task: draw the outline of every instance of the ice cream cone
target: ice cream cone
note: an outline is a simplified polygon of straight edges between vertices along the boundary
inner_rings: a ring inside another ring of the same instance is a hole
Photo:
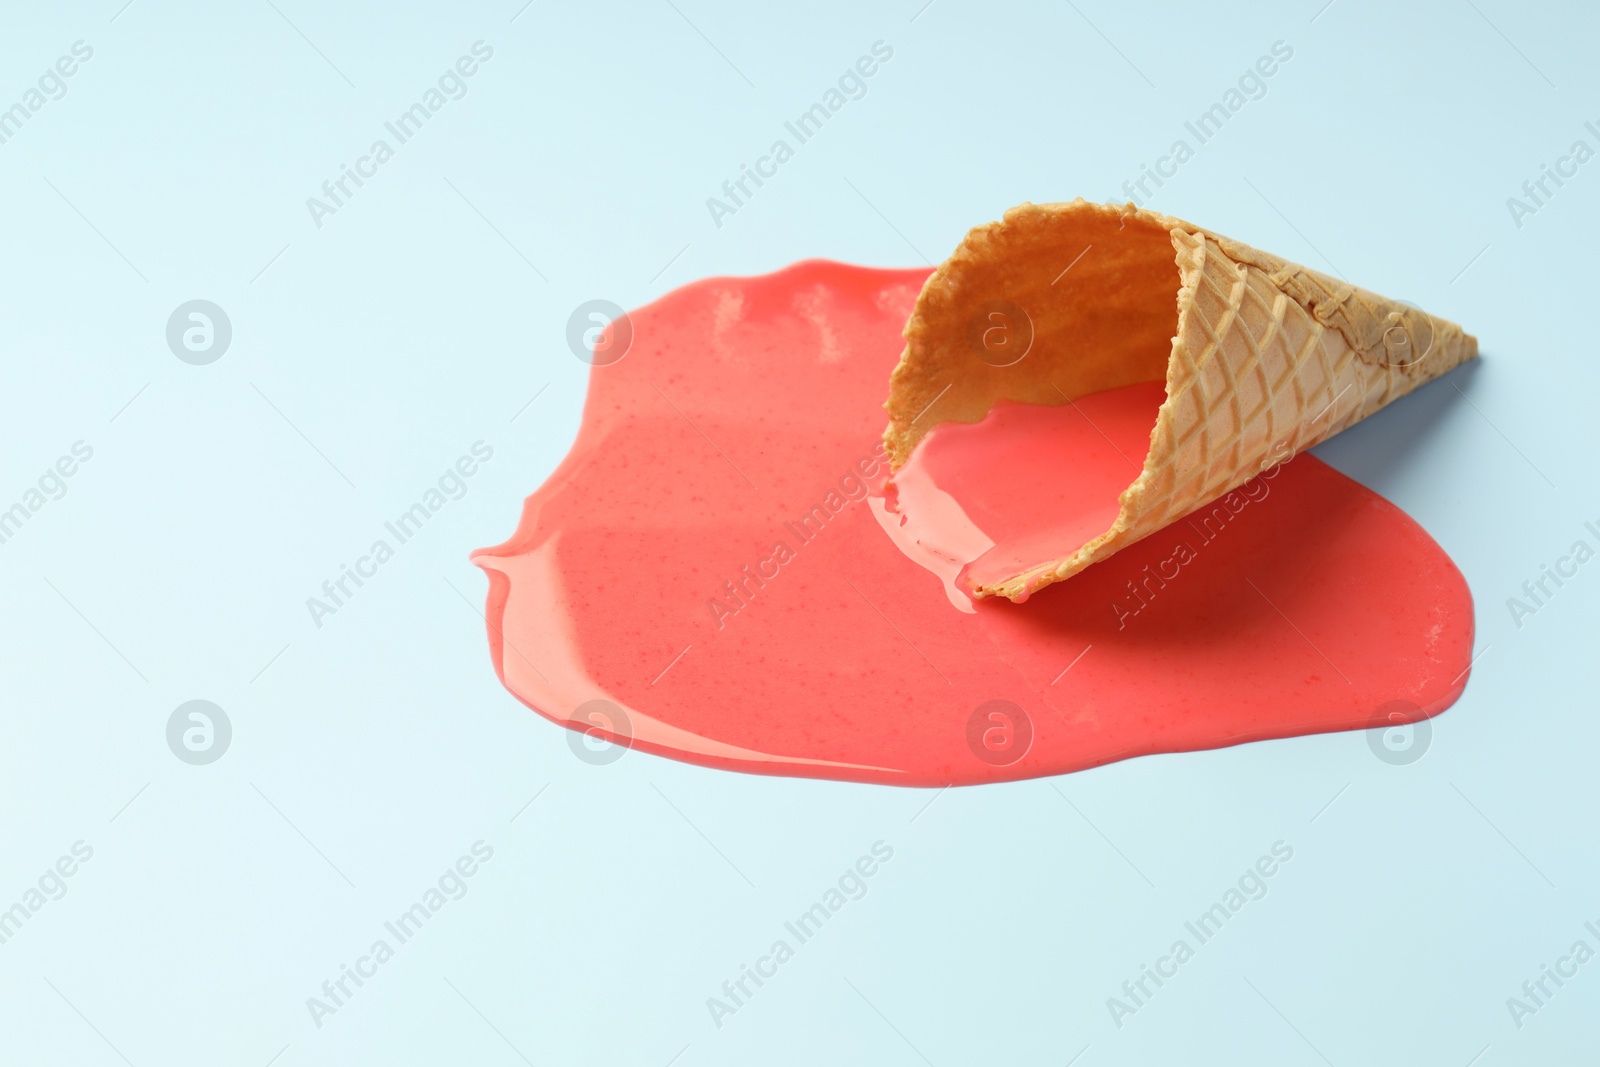
[[[1000,400],[1059,405],[1089,394],[1139,382],[1166,381],[1166,391],[1142,470],[1119,498],[1120,510],[1110,529],[1082,544],[1061,544],[1058,556],[971,591],[1020,600],[1210,504],[1276,463],[1314,445],[1477,354],[1477,341],[1457,325],[1171,217],[1136,208],[1079,201],[1065,204],[1018,206],[998,222],[975,228],[926,282],[903,334],[908,344],[891,378],[885,439],[896,470],[926,433],[941,422],[978,422]]]

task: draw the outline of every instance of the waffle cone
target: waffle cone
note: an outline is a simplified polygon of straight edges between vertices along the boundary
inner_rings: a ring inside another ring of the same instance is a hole
[[[1166,391],[1142,470],[1119,498],[1120,510],[1110,529],[1082,544],[1061,544],[1058,557],[970,592],[1020,601],[1217,500],[1268,468],[1326,439],[1477,354],[1477,340],[1455,324],[1174,218],[1134,207],[1092,204],[1080,199],[1068,204],[1018,206],[1000,221],[975,228],[926,282],[904,331],[906,348],[891,378],[885,440],[896,471],[928,430],[943,422],[977,422],[1000,400],[1059,405],[1092,393],[1141,382],[1165,381]]]

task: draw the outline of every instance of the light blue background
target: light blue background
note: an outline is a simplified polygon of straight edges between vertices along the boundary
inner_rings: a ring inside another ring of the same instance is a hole
[[[1504,202],[1599,120],[1592,8],[1484,0],[1401,6],[1368,0],[1139,8],[1097,0],[1028,9],[950,0],[772,6],[691,1],[327,5],[106,0],[9,9],[0,42],[0,107],[82,38],[95,56],[0,152],[6,254],[0,257],[0,507],[10,506],[79,438],[95,456],[1,551],[0,909],[81,838],[95,855],[0,951],[0,1062],[75,1064],[937,1064],[1489,1064],[1575,1062],[1596,1043],[1600,962],[1592,962],[1518,1031],[1504,1002],[1600,919],[1594,718],[1597,563],[1518,629],[1504,602],[1597,521],[1594,320],[1598,161],[1518,229]],[[1278,39],[1295,55],[1155,199],[1154,206],[1460,321],[1482,339],[1484,359],[1318,449],[1421,521],[1464,570],[1478,603],[1478,668],[1419,763],[1389,767],[1354,732],[1125,762],[1075,776],[942,793],[727,774],[632,753],[603,768],[576,759],[565,735],[504,693],[489,666],[471,549],[500,541],[574,435],[588,373],[563,341],[571,309],[596,296],[633,307],[704,274],[761,273],[809,256],[894,266],[939,260],[968,228],[1021,201],[1112,197]],[[303,603],[480,438],[495,459],[337,615],[315,629]],[[714,227],[704,202],[880,39],[895,57],[735,218]],[[1116,1028],[1105,1003],[1280,838],[1295,859],[1138,1014]],[[714,1027],[706,1002],[880,838],[895,859],[737,1015]],[[337,1014],[313,1026],[306,1000],[481,838],[495,858]],[[495,57],[320,230],[304,204],[480,38]],[[194,297],[226,308],[235,340],[212,366],[181,364],[164,343],[167,315]],[[174,759],[163,732],[175,706],[213,699],[233,720],[232,749],[207,768]]]

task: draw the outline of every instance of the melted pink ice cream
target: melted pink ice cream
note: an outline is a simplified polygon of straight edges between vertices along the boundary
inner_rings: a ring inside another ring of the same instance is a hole
[[[1392,504],[1310,456],[1301,456],[1174,525],[1020,604],[966,598],[961,581],[1031,551],[1035,538],[1077,543],[1106,529],[1144,454],[1162,386],[1133,386],[1050,408],[1004,404],[979,425],[938,427],[890,484],[881,439],[887,378],[904,347],[899,334],[927,272],[874,270],[812,260],[765,277],[700,280],[632,314],[633,345],[619,362],[594,368],[581,429],[567,459],[528,500],[513,538],[473,556],[490,578],[487,618],[492,659],[506,687],[549,719],[680,760],[747,771],[923,786],[974,783],[1060,773],[1141,755],[1414,720],[1444,711],[1465,687],[1474,625],[1471,598],[1461,574],[1427,533]]]

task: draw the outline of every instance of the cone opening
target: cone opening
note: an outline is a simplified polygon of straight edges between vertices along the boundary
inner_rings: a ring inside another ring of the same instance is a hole
[[[1024,206],[1010,211],[1002,221],[973,230],[927,283],[906,330],[907,352],[891,381],[886,439],[896,469],[929,430],[944,422],[979,422],[1001,401],[1058,406],[1095,393],[1143,382],[1164,382],[1178,319],[1177,297],[1182,281],[1172,243],[1171,220],[1138,210],[1077,202],[1070,205]]]
[[[891,386],[889,444],[898,471],[932,429],[943,426],[920,464],[949,471],[949,494],[970,513],[983,537],[964,536],[963,543],[986,542],[991,546],[978,559],[968,555],[959,584],[971,594],[1025,597],[1034,577],[1077,549],[1086,549],[1110,536],[1126,495],[1142,476],[1166,389],[1183,283],[1171,221],[1159,215],[1078,202],[1070,206],[1014,209],[1002,222],[974,230],[927,284],[907,330],[908,350]]]

